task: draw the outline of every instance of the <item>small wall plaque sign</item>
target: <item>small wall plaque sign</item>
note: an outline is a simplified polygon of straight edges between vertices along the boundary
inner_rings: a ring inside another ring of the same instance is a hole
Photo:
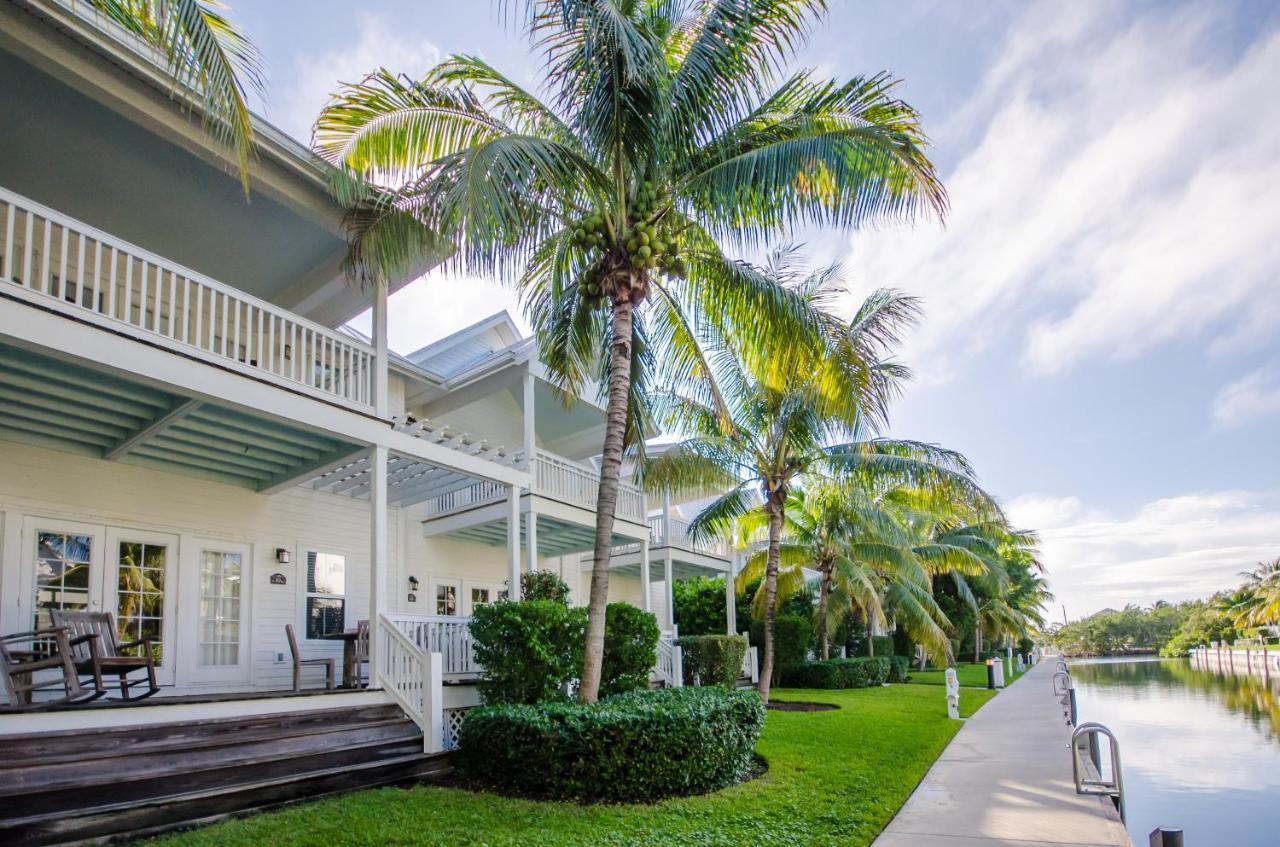
[[[270,584],[275,585],[287,585],[287,579],[285,575],[277,572],[270,575]]]

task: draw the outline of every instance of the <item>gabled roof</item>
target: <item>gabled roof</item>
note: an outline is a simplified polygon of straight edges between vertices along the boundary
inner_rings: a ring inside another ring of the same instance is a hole
[[[439,374],[448,379],[455,379],[469,372],[486,371],[500,363],[527,361],[535,357],[532,338],[523,338],[517,325],[509,313],[504,310],[408,354],[406,359],[429,372]]]

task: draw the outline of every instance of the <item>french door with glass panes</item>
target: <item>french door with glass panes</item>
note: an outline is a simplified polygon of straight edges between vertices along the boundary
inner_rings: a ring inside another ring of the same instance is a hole
[[[246,682],[250,677],[249,608],[249,589],[252,577],[249,545],[223,541],[196,539],[195,544],[195,580],[186,595],[195,614],[184,615],[183,632],[191,634],[183,639],[191,656],[190,679],[197,682]]]
[[[112,613],[121,642],[150,639],[157,664],[157,681],[172,685],[177,661],[173,650],[176,604],[177,537],[172,535],[30,516],[23,521],[24,564],[22,597],[32,600],[30,625],[38,630],[50,626],[53,609]]]
[[[162,685],[173,685],[177,658],[174,648],[177,599],[176,580],[178,557],[178,538],[172,535],[127,529],[107,528],[103,575],[103,607],[114,615],[121,642],[149,639],[152,643],[158,682]]]

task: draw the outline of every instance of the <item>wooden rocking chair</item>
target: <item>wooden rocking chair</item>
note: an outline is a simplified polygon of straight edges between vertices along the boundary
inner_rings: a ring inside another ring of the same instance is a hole
[[[95,690],[101,695],[107,693],[103,676],[117,676],[122,700],[140,700],[155,694],[159,689],[155,672],[151,639],[142,639],[120,643],[112,614],[104,612],[90,612],[53,609],[51,615],[53,623],[68,630],[72,640],[71,653],[73,663],[79,675],[92,677]],[[145,671],[145,677],[130,680],[129,675],[136,671]],[[140,695],[133,695],[133,689],[146,684],[147,690]],[[125,651],[141,648],[139,655],[129,655]],[[81,636],[97,636],[86,639]]]
[[[5,690],[9,706],[16,709],[25,709],[48,705],[79,702],[95,698],[98,694],[97,690],[82,687],[71,657],[72,645],[95,640],[93,636],[83,636],[73,640],[65,628],[47,628],[39,630],[0,636],[0,669],[3,673]],[[38,702],[33,699],[34,692],[58,687],[62,688],[62,696]],[[34,675],[43,670],[61,670],[61,677],[36,680]],[[25,643],[28,649],[17,649]]]

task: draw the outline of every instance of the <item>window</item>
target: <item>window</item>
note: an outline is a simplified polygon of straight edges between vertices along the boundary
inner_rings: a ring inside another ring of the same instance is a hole
[[[457,584],[439,583],[436,587],[436,615],[454,616],[458,614],[458,588]]]
[[[54,609],[81,610],[89,607],[89,577],[93,540],[91,536],[71,533],[37,531],[36,594],[34,628],[39,629],[51,626],[50,611]]]
[[[310,551],[307,554],[307,569],[305,615],[305,625],[306,639],[316,639],[330,633],[341,632],[344,628],[345,606],[345,555]]]
[[[492,589],[485,587],[472,587],[470,591],[470,600],[472,609],[492,602]]]

